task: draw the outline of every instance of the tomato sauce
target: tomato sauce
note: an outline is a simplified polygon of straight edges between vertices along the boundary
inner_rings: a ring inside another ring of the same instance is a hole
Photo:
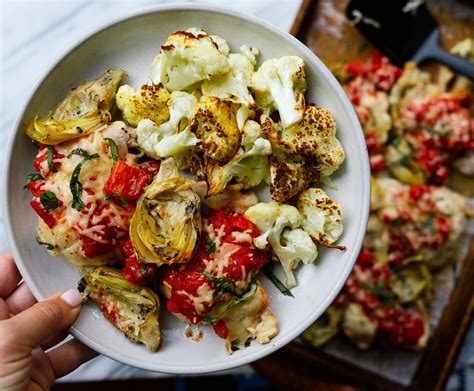
[[[184,265],[173,265],[166,270],[164,276],[164,284],[172,291],[165,307],[171,312],[182,314],[193,324],[202,322],[211,308],[216,302],[229,300],[236,294],[242,294],[249,286],[251,279],[270,258],[267,253],[254,247],[252,240],[260,235],[258,228],[241,214],[222,210],[211,212],[204,217],[203,231],[197,251],[190,262]],[[211,322],[217,334],[225,339],[229,333],[223,321]]]

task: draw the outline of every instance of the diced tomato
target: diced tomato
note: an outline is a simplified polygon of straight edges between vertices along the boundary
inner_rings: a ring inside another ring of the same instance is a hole
[[[101,255],[113,249],[110,243],[102,243],[88,237],[84,235],[79,235],[82,242],[82,249],[85,257],[93,257]]]
[[[129,166],[128,164],[121,160],[120,160],[115,163],[112,172],[103,189],[104,195],[112,195],[113,193],[117,193],[127,201],[134,201],[138,199],[149,180],[150,174],[145,170],[138,167]]]
[[[224,232],[227,236],[228,235],[232,232],[232,226],[230,222],[229,221],[230,213],[222,210],[218,210],[220,211],[215,211],[205,217],[206,220],[208,225],[212,225],[215,229],[217,229],[221,227],[224,227]]]
[[[140,168],[148,173],[148,179],[147,184],[151,183],[156,174],[159,172],[160,166],[160,162],[152,160],[144,162],[140,166]]]
[[[421,184],[423,185],[415,185],[410,187],[409,193],[409,197],[413,202],[417,202],[423,195],[430,192],[430,190],[428,186]]]
[[[143,263],[138,260],[134,254],[133,254],[125,260],[125,265],[122,269],[122,273],[127,281],[138,285],[143,286],[150,281],[153,277],[155,272],[155,268],[150,264]]]
[[[134,249],[132,243],[130,239],[127,239],[123,244],[121,248],[122,248],[122,251],[126,258],[133,256],[135,254]]]
[[[26,189],[27,187],[31,192],[34,198],[35,197],[39,197],[45,192],[43,189],[45,182],[44,180],[36,180],[38,181],[33,181],[26,185]]]
[[[220,320],[212,324],[212,326],[214,330],[219,337],[223,339],[225,339],[227,338],[229,334],[229,330],[225,324],[222,320]]]
[[[260,232],[255,224],[243,216],[242,214],[237,213],[230,216],[230,222],[233,231],[246,232],[250,234],[253,238],[260,236]]]
[[[31,206],[39,216],[47,225],[49,228],[53,228],[55,226],[56,222],[56,221],[52,214],[42,206],[40,202],[36,200],[34,200],[30,202]]]
[[[362,266],[365,267],[371,267],[373,264],[375,257],[374,253],[371,252],[363,248],[359,254],[357,262]]]

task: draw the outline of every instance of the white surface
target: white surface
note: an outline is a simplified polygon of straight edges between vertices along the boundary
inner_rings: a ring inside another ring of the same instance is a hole
[[[22,105],[32,87],[51,61],[55,58],[71,44],[85,33],[120,15],[154,4],[175,2],[171,0],[163,0],[145,1],[141,0],[117,1],[92,0],[86,1],[23,1],[19,0],[5,1],[0,0],[1,39],[0,44],[1,55],[0,68],[0,138],[6,140],[12,130],[14,120],[19,114]],[[249,13],[260,17],[287,31],[291,28],[294,20],[302,0],[219,0],[197,0],[192,3],[200,3],[215,4]],[[60,380],[63,381],[88,381],[112,379],[160,377],[164,374],[142,370],[119,363],[105,356],[100,356]],[[8,248],[3,219],[2,207],[0,205],[0,252]],[[253,371],[249,365],[230,371],[234,373],[248,373]],[[2,167],[6,144],[4,141],[0,146],[0,167]]]

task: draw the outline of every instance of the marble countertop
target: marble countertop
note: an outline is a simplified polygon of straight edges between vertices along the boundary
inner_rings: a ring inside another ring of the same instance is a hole
[[[177,2],[170,0],[155,0],[151,1],[137,0],[49,0],[0,0],[1,34],[0,90],[1,94],[0,107],[0,138],[4,140],[8,139],[12,131],[13,124],[32,88],[50,64],[73,43],[89,32],[117,17],[156,4]],[[192,0],[187,3],[205,3],[234,9],[261,17],[289,32],[302,0]],[[141,370],[118,363],[101,355],[61,380],[64,381],[113,380],[128,378],[144,378],[157,377],[166,375]],[[472,326],[454,372],[448,384],[448,390],[474,389],[474,328]],[[0,207],[0,252],[8,248],[2,217],[3,213]],[[249,374],[253,371],[248,365],[231,371],[231,373]],[[0,144],[0,167],[3,167],[6,142]]]

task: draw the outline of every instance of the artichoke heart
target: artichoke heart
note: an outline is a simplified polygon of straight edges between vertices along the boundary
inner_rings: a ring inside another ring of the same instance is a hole
[[[431,277],[428,266],[423,262],[412,262],[404,266],[394,274],[393,289],[402,303],[406,303],[411,302],[418,298],[421,295],[429,290],[431,286]]]
[[[26,132],[29,137],[41,143],[55,145],[65,141],[80,137],[96,130],[107,124],[111,121],[111,116],[110,111],[114,103],[115,93],[122,78],[126,72],[117,67],[112,67],[97,78],[98,79],[83,82],[71,90],[63,101],[50,111],[47,115],[40,117],[36,117],[26,126]]]
[[[195,182],[188,178],[180,177],[176,162],[173,157],[162,162],[160,169],[154,180],[146,189],[138,201],[136,210],[132,218],[130,228],[130,238],[139,258],[143,262],[154,263],[159,266],[163,264],[185,263],[189,261],[193,255],[199,241],[202,224],[200,212],[200,198],[191,188]]]
[[[151,289],[128,282],[123,276],[120,271],[111,267],[101,266],[94,269],[85,275],[79,283],[79,289],[84,291],[88,298],[95,302],[108,320],[116,327],[125,334],[125,336],[134,342],[145,344],[150,351],[157,351],[161,341],[158,319],[160,307],[159,297]]]

